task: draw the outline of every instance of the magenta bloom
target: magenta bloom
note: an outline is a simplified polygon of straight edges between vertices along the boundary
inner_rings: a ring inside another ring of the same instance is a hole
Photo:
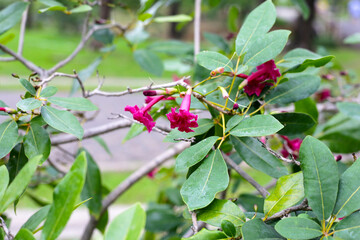
[[[295,159],[297,159],[299,155],[299,151],[302,141],[302,139],[298,138],[291,140],[287,137],[285,136],[281,136],[285,141],[284,145],[286,144],[286,146],[289,148],[285,148],[283,145],[283,150],[282,148],[281,153],[284,157],[288,157],[290,154],[288,151],[288,149],[292,151],[292,154]]]
[[[182,132],[193,132],[195,131],[189,128],[194,128],[198,127],[198,123],[197,122],[198,116],[189,112],[191,101],[191,95],[192,91],[193,90],[189,89],[186,94],[179,109],[179,112],[176,112],[176,108],[172,108],[170,113],[167,114],[167,117],[170,122],[171,126],[171,128],[175,128],[178,127],[178,130]]]
[[[329,89],[322,89],[321,91],[317,92],[315,96],[318,101],[321,102],[325,101],[326,100],[330,97],[331,97],[331,90]]]
[[[254,94],[258,95],[259,97],[263,89],[267,86],[273,86],[275,82],[276,84],[277,78],[277,77],[281,76],[279,69],[277,69],[273,59],[268,61],[256,67],[257,71],[253,73],[246,79],[247,83],[247,84],[244,88],[244,92],[248,94],[250,96]],[[269,81],[267,80],[272,80],[273,82]]]
[[[154,97],[147,96],[145,100],[146,105],[147,104],[151,102],[154,98]],[[175,100],[175,97],[170,97],[172,96],[161,99],[165,101],[166,100]]]
[[[148,131],[149,132],[151,132],[152,128],[155,126],[155,122],[151,116],[148,112],[151,108],[154,105],[165,97],[164,95],[157,97],[153,98],[153,99],[149,104],[142,108],[140,109],[136,104],[134,107],[130,106],[126,106],[124,111],[128,111],[132,113],[134,119],[144,124]]]

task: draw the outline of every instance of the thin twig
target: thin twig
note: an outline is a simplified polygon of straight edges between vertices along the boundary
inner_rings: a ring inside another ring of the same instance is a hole
[[[222,154],[226,163],[228,164],[238,173],[254,187],[260,193],[263,198],[266,198],[269,193],[265,188],[258,183],[249,175],[234,162],[230,157],[223,153]]]
[[[52,74],[48,77],[42,80],[41,84],[38,85],[43,85],[49,82],[56,77],[65,77],[75,79],[76,77],[76,75],[63,73],[59,72],[56,72]]]
[[[194,92],[192,93],[194,97],[196,97],[199,101],[203,102],[212,107],[220,112],[221,112],[227,115],[234,115],[234,113],[233,113],[213,104],[210,102],[206,100],[205,96],[202,95],[196,92]]]
[[[277,158],[285,162],[289,163],[293,163],[299,166],[300,166],[300,162],[294,159],[289,159],[282,156],[281,155],[270,148],[264,143],[260,140],[261,139],[256,138],[262,145],[263,149],[264,148],[271,154]]]
[[[194,233],[194,234],[198,233],[198,224],[197,219],[196,212],[191,212],[193,227],[192,225],[192,229]]]
[[[196,62],[196,56],[200,51],[200,33],[201,15],[201,0],[195,0],[195,5],[194,24],[194,62]]]
[[[1,221],[0,225],[1,223],[0,227],[4,230],[5,236],[6,238],[4,239],[11,240],[14,238],[6,224],[3,218],[1,216],[0,218],[0,223]]]
[[[87,92],[86,92],[82,81],[75,70],[73,71],[74,73],[75,79],[76,79],[81,89],[82,95],[85,99],[86,98],[89,96],[87,96]]]
[[[291,212],[300,211],[311,211],[312,209],[308,206],[308,202],[306,198],[300,204],[286,209],[279,212],[266,219],[265,220],[265,221],[269,221],[275,219],[281,218],[291,213]]]
[[[129,94],[142,92],[146,90],[153,89],[167,88],[176,86],[180,85],[186,87],[188,87],[188,85],[183,81],[190,78],[188,75],[188,77],[184,77],[178,81],[164,84],[156,85],[152,85],[135,89],[128,88],[127,90],[120,92],[105,92],[100,90],[100,88],[103,82],[99,82],[99,86],[95,89],[94,90],[89,92],[88,95],[89,97],[95,95],[99,95],[109,97],[117,97]]]
[[[104,199],[102,203],[102,207],[99,218],[106,212],[110,205],[114,203],[118,197],[119,197],[133,185],[150,172],[161,165],[166,161],[172,158],[177,154],[178,154],[187,148],[190,144],[182,143],[178,143],[155,158],[146,165],[142,167],[133,173],[125,180],[120,184]],[[92,216],[85,229],[82,236],[81,240],[87,240],[91,239],[92,234],[97,225],[98,221],[95,217]]]
[[[31,3],[29,3],[26,8],[24,12],[23,13],[20,27],[20,31],[18,44],[18,48],[17,53],[21,56],[22,56],[23,50],[24,41],[25,35],[26,26],[28,18],[28,14],[30,6]]]

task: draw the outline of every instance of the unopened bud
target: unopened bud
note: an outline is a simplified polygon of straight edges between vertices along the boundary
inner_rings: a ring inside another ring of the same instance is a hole
[[[221,90],[222,96],[225,100],[226,99],[229,98],[229,94],[228,93],[223,87],[219,87],[220,92]]]
[[[17,110],[11,108],[5,107],[0,107],[0,111],[1,111],[11,114],[17,113]]]
[[[330,80],[334,80],[335,78],[333,75],[329,74],[324,74],[321,76],[323,79]]]
[[[235,110],[237,110],[239,107],[238,103],[234,103],[233,108]]]
[[[145,90],[144,92],[143,90],[143,95],[146,96],[156,96],[157,94],[158,93],[154,90]]]
[[[238,88],[239,91],[245,87],[248,83],[249,82],[245,79],[246,80],[242,81]]]
[[[237,77],[245,79],[248,78],[248,75],[240,73],[240,74],[235,75],[237,76]]]
[[[12,77],[16,78],[20,78],[17,74],[13,73],[12,74],[11,73]]]
[[[340,75],[343,76],[347,76],[348,74],[348,72],[346,71],[340,71]]]
[[[337,155],[335,158],[336,162],[340,161],[342,159],[342,155]]]
[[[218,74],[222,74],[224,71],[224,67],[218,67],[220,68],[216,68],[216,69],[211,71],[210,75],[212,76],[216,76]]]
[[[186,93],[184,92],[180,92],[179,95],[181,98],[184,98]]]

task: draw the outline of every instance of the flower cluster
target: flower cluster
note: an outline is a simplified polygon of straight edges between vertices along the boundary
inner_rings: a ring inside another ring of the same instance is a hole
[[[295,160],[296,159],[297,159],[299,155],[299,152],[302,141],[302,139],[298,138],[291,140],[287,137],[285,136],[281,136],[285,141],[282,148],[281,153],[283,156],[284,157],[288,157],[290,154],[291,153]]]
[[[175,100],[175,98],[167,95],[175,94],[176,90],[172,89],[167,89],[163,90],[149,90],[142,92],[147,97],[145,101],[148,104],[144,107],[140,109],[137,105],[133,106],[126,106],[124,111],[128,111],[132,113],[134,119],[145,125],[149,133],[151,132],[156,123],[148,112],[150,111],[151,107],[157,103],[162,100]],[[176,108],[172,108],[170,113],[167,114],[167,117],[170,123],[172,129],[176,128],[180,131],[185,132],[193,132],[192,128],[199,127],[197,122],[198,116],[189,112],[191,103],[191,98],[192,90],[193,89],[189,88],[186,93],[183,100],[178,112],[176,112]],[[165,95],[156,96],[160,94],[167,94]],[[150,97],[155,96],[157,97]]]

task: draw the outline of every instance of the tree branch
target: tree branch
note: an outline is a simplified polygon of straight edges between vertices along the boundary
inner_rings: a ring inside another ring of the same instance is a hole
[[[187,148],[190,144],[182,143],[178,143],[173,146],[173,148],[167,150],[155,158],[150,162],[136,171],[120,184],[103,200],[102,205],[101,213],[99,218],[104,214],[111,204],[113,204],[119,196],[120,196],[134,184],[154,169],[173,157],[174,155],[178,154]],[[82,236],[81,240],[90,240],[93,232],[97,225],[98,222],[99,221],[92,216],[85,229]]]
[[[201,0],[195,0],[195,5],[194,24],[194,62],[196,62],[196,56],[200,51],[200,33],[201,15]]]
[[[228,164],[238,173],[254,187],[255,187],[258,192],[260,193],[263,198],[266,198],[269,193],[265,188],[258,183],[249,175],[234,162],[230,157],[223,153],[222,154],[226,163]]]
[[[308,206],[308,202],[306,198],[300,204],[286,209],[277,213],[276,213],[270,217],[266,219],[265,220],[265,221],[269,221],[274,219],[281,218],[291,213],[292,212],[304,210],[302,211],[311,211],[312,209]]]
[[[23,50],[24,41],[26,26],[28,18],[28,14],[31,2],[30,2],[23,13],[20,28],[20,32],[19,37],[18,48],[17,53],[21,56],[22,56]]]
[[[4,230],[5,236],[5,240],[12,240],[14,238],[7,226],[3,218],[1,216],[0,218],[0,227]]]

